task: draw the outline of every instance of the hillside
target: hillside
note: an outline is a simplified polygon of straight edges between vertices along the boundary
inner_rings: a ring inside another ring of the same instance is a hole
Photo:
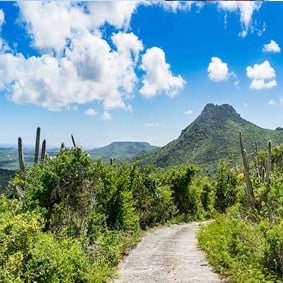
[[[213,166],[217,166],[218,162],[223,158],[232,157],[235,162],[239,159],[240,155],[239,142],[239,131],[243,132],[244,141],[248,152],[254,151],[256,141],[259,149],[266,148],[269,139],[275,144],[283,143],[283,131],[279,128],[276,130],[270,130],[261,128],[254,124],[242,118],[233,107],[227,104],[219,105],[207,104],[201,113],[188,127],[183,130],[178,138],[169,143],[165,146],[150,153],[141,154],[135,159],[147,163],[152,163],[158,166],[163,167],[177,165],[183,163],[192,163],[206,169]]]
[[[93,149],[88,151],[88,152],[93,160],[96,160],[101,159],[107,162],[112,158],[121,160],[125,159],[130,158],[142,152],[145,152],[150,151],[157,148],[156,146],[153,146],[146,142],[128,142],[124,141],[126,142],[114,142],[104,147]]]

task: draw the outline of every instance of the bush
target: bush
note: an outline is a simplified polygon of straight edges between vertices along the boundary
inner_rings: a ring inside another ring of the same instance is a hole
[[[269,270],[273,272],[276,276],[276,277],[281,278],[283,277],[283,221],[281,220],[280,224],[276,225],[273,226],[268,229],[266,229],[265,233],[266,241],[264,253],[264,266]]]
[[[215,203],[215,209],[221,213],[226,212],[227,208],[228,208],[237,202],[239,190],[237,186],[237,179],[236,174],[233,170],[229,168],[227,161],[224,160],[220,162],[216,179]]]
[[[190,217],[194,217],[194,210],[193,206],[195,205],[193,198],[193,194],[190,193],[189,185],[190,185],[195,174],[199,170],[195,167],[190,165],[176,168],[178,167],[173,167],[167,170],[164,174],[161,179],[163,184],[167,185],[171,188],[173,200],[178,210],[178,213],[184,216],[184,220],[188,220]]]
[[[56,240],[52,234],[42,232],[43,223],[43,219],[41,215],[35,211],[31,212],[20,212],[20,204],[15,200],[11,201],[2,196],[0,199],[0,264],[1,268],[0,273],[0,282],[7,282],[86,282],[88,277],[94,277],[92,263],[82,249],[82,244],[77,240],[66,238],[62,240]]]
[[[198,239],[200,246],[209,256],[209,261],[217,271],[229,277],[234,282],[260,282],[264,278],[264,269],[260,264],[263,258],[263,250],[262,248],[264,240],[262,235],[257,227],[248,224],[244,221],[236,219],[230,219],[223,216],[218,216],[215,221],[203,226],[198,234]]]

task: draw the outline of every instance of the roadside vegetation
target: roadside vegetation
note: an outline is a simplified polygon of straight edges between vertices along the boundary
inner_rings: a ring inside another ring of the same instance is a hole
[[[267,151],[255,152],[250,155],[249,172],[252,197],[252,201],[246,192],[248,184],[243,173],[238,169],[220,166],[216,182],[216,196],[218,195],[217,190],[221,195],[221,201],[216,207],[219,213],[216,216],[214,221],[207,225],[203,226],[198,235],[199,245],[206,253],[210,262],[217,272],[221,273],[227,277],[233,282],[282,282],[283,274],[283,146],[281,145]]]
[[[37,134],[34,166],[28,167],[24,163],[21,140],[19,137],[19,160],[21,169],[11,180],[0,197],[0,282],[104,282],[116,276],[116,268],[119,261],[138,241],[143,231],[150,227],[198,220],[215,219],[202,227],[198,235],[199,244],[206,253],[209,261],[217,271],[234,282],[282,282],[283,268],[283,145],[272,148],[270,142],[267,151],[256,151],[247,155],[240,135],[241,150],[244,166],[236,165],[229,159],[220,161],[216,175],[208,177],[197,167],[190,165],[183,165],[162,169],[151,166],[115,161],[110,164],[92,160],[88,153],[76,145],[73,139],[73,147],[68,149],[62,146],[60,152],[54,157],[47,157],[45,153],[46,145],[44,140],[40,159],[39,156],[39,134]]]
[[[105,164],[101,161],[93,162],[89,155],[80,148],[75,146],[70,149],[63,148],[55,158],[47,158],[20,172],[12,180],[5,194],[0,197],[0,282],[104,282],[110,277],[115,275],[115,268],[119,260],[129,249],[135,245],[144,229],[162,224],[209,218],[213,211],[214,191],[208,179],[199,176],[198,169],[190,165],[178,167],[160,171],[152,167],[142,167],[117,163]]]

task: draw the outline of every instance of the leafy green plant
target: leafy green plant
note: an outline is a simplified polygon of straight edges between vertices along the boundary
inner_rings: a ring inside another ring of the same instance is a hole
[[[220,212],[225,212],[227,208],[231,206],[237,202],[238,198],[239,188],[237,185],[238,184],[236,174],[229,166],[227,162],[227,161],[224,160],[220,162],[217,175],[216,177],[215,202],[215,209]]]

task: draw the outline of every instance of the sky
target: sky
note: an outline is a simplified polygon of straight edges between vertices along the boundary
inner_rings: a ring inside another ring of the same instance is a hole
[[[61,142],[71,146],[71,133],[75,138],[76,142],[84,148],[91,148],[104,146],[114,141],[145,141],[161,147],[179,136],[180,132],[198,116],[207,103],[221,104],[230,103],[242,117],[264,128],[274,129],[283,126],[283,32],[283,2],[213,1],[202,2],[176,1],[108,1],[100,2],[36,1],[0,2],[0,144],[16,144],[18,137],[22,137],[24,145],[34,144],[36,129],[40,125],[42,138],[46,138],[48,146],[60,146]]]

